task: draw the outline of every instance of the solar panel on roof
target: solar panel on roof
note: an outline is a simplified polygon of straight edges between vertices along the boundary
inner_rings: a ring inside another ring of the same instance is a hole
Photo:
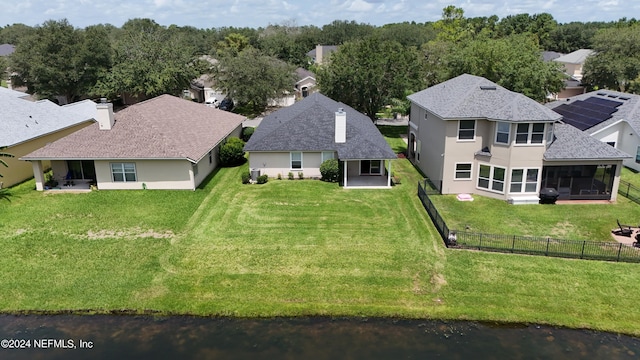
[[[563,121],[581,130],[585,130],[601,123],[611,118],[613,113],[617,112],[617,107],[623,104],[621,102],[595,97],[591,97],[586,99],[573,102],[569,104],[563,104],[553,109],[555,111],[563,116]]]
[[[611,100],[595,97],[590,97],[584,100],[584,101],[588,103],[595,103],[604,106],[611,107],[615,108],[623,104],[622,102]]]

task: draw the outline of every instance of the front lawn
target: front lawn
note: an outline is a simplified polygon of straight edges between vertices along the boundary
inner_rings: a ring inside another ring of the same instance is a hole
[[[32,181],[13,189],[12,203],[0,202],[0,270],[0,308],[3,312],[81,310],[101,312],[126,309],[205,315],[265,316],[327,315],[332,316],[398,316],[416,318],[462,319],[543,323],[640,334],[638,265],[488,253],[446,249],[416,195],[416,186],[421,177],[405,158],[393,163],[393,170],[403,183],[388,190],[341,189],[335,184],[311,180],[271,180],[265,185],[241,185],[240,176],[247,166],[221,169],[203,188],[196,191],[99,191],[86,194],[48,195],[32,191]],[[394,149],[403,147],[396,137],[390,141]],[[611,208],[593,207],[601,216]],[[508,208],[525,214],[527,206]]]

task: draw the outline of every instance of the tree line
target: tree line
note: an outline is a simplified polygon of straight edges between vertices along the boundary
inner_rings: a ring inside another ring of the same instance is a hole
[[[0,43],[16,44],[16,51],[1,68],[9,67],[14,81],[44,99],[62,95],[72,102],[86,96],[112,98],[124,92],[153,96],[165,93],[179,95],[192,80],[205,73],[213,74],[221,87],[239,101],[258,111],[266,106],[266,100],[292,88],[294,67],[304,67],[315,72],[322,92],[373,117],[382,106],[402,103],[408,92],[416,91],[464,73],[483,76],[509,89],[543,102],[548,93],[558,91],[562,86],[563,75],[557,63],[544,63],[539,53],[544,50],[566,53],[582,48],[593,48],[596,52],[585,65],[583,82],[593,88],[609,88],[640,93],[640,26],[635,19],[623,19],[613,22],[559,23],[548,13],[510,15],[499,20],[498,16],[466,18],[463,9],[449,6],[443,9],[440,21],[422,23],[410,22],[373,26],[365,23],[337,20],[321,27],[298,25],[291,21],[256,29],[231,27],[202,29],[192,27],[162,26],[150,19],[132,19],[119,28],[106,23],[76,29],[67,20],[49,21],[34,27],[18,24],[0,27]],[[334,53],[328,65],[314,66],[306,55],[316,44],[340,45],[340,50]],[[216,64],[202,60],[205,53],[218,60]]]

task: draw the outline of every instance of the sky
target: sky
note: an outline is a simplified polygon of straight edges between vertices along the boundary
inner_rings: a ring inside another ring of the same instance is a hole
[[[428,22],[440,19],[443,8],[450,5],[462,8],[466,17],[476,17],[497,15],[501,18],[511,15],[526,13],[530,14],[549,13],[560,23],[576,21],[614,21],[624,17],[640,17],[640,1],[634,0],[439,0],[319,0],[311,1],[291,0],[89,0],[0,0],[0,26],[18,23],[35,26],[51,19],[58,20],[66,18],[73,26],[81,28],[91,25],[108,23],[119,27],[131,18],[150,18],[162,25],[192,26],[197,28],[244,27],[256,28],[276,24],[314,25],[320,27],[335,20],[352,20],[377,26],[407,21]]]

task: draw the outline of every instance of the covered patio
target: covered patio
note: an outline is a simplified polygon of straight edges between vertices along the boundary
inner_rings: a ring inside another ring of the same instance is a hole
[[[373,159],[363,159],[359,160],[346,160],[341,162],[341,184],[344,188],[355,189],[353,188],[374,189],[385,189],[391,187],[391,160]]]

